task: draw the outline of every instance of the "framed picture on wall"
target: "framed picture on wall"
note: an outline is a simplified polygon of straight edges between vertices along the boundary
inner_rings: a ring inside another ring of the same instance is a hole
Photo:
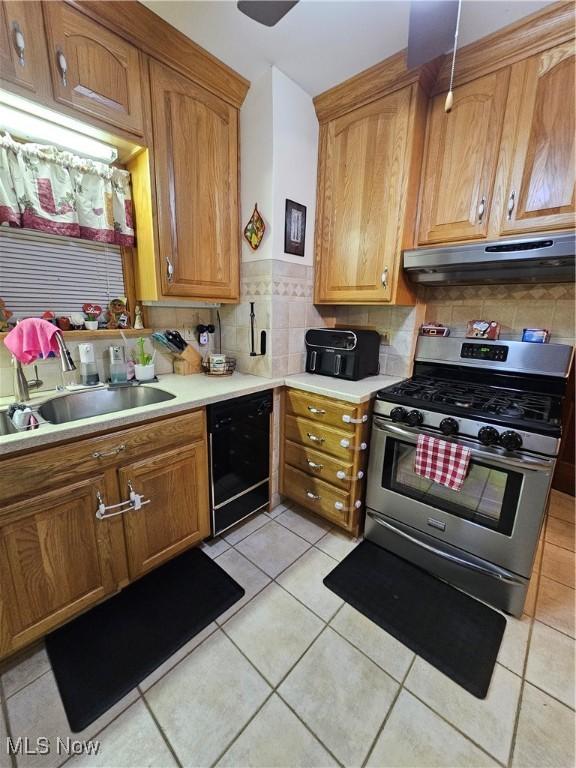
[[[288,254],[304,257],[305,243],[306,217],[306,206],[300,204],[286,198],[285,217],[285,227],[284,252]]]

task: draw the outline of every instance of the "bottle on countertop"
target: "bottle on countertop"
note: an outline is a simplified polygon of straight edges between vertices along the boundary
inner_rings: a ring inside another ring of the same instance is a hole
[[[109,346],[110,366],[110,379],[112,384],[117,384],[126,383],[128,379],[127,369],[127,365],[125,360],[124,347],[117,345]]]
[[[85,386],[91,386],[99,384],[99,376],[95,358],[94,345],[90,343],[82,343],[78,345],[80,360],[80,374],[81,384]]]

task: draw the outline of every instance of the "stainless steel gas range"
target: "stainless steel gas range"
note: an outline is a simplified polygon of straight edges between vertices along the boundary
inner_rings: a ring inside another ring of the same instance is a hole
[[[522,613],[560,444],[561,426],[561,405],[573,351],[571,346],[507,341],[489,342],[471,339],[419,337],[413,377],[378,392],[375,405],[367,490],[366,538],[415,563],[465,591],[517,617]],[[467,475],[461,490],[453,490],[417,475],[414,468],[417,439],[423,433],[466,446],[472,451]]]

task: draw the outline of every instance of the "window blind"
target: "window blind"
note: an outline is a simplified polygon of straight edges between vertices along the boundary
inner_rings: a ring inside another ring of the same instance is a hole
[[[121,250],[120,246],[66,237],[58,236],[32,230],[0,228],[0,296],[17,319],[40,315],[48,309],[58,316],[80,311],[83,304],[89,302],[98,304],[104,309],[110,300],[125,295]]]

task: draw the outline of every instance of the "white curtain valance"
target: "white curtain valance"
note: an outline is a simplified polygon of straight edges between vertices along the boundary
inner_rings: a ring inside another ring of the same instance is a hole
[[[55,234],[132,247],[135,241],[130,180],[130,174],[126,171],[63,151],[55,147],[37,144],[20,144],[6,134],[0,134],[0,225],[35,229]]]

